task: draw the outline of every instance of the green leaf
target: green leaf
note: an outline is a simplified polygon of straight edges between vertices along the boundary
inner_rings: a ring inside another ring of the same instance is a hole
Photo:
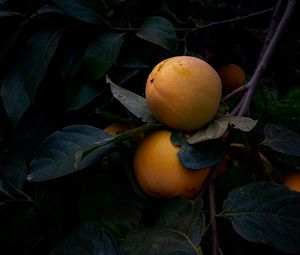
[[[195,245],[199,245],[201,243],[201,239],[205,229],[205,216],[203,212],[203,201],[199,199],[194,200],[189,200],[179,197],[168,201],[163,207],[159,213],[157,219],[155,223],[157,226],[175,230],[179,231],[183,233],[192,240]]]
[[[24,159],[18,155],[9,155],[5,160],[4,162],[2,171],[3,173],[10,185],[9,186],[11,190],[12,188],[12,192],[18,192],[18,189],[22,190],[23,184],[24,184],[26,179],[27,167],[26,163]]]
[[[39,86],[47,70],[49,64],[57,48],[61,34],[61,31],[39,31],[34,34],[26,44],[24,51],[20,54],[14,67],[5,74],[3,80],[2,80],[1,95],[6,112],[11,121],[16,125],[25,112],[34,100]]]
[[[101,78],[113,65],[119,53],[124,40],[123,39],[122,34],[114,33],[103,33],[100,35],[90,43],[85,53],[84,62],[84,67],[87,73],[93,80],[97,80]]]
[[[247,240],[258,243],[262,243],[270,245],[284,252],[291,253],[300,253],[300,244],[299,240],[300,232],[300,193],[292,191],[279,184],[268,182],[257,182],[240,187],[235,189],[230,192],[227,199],[224,203],[224,211],[221,215],[231,218],[233,227],[237,233]]]
[[[22,77],[21,73],[16,70],[13,70],[12,73],[7,74],[2,80],[1,93],[2,102],[5,109],[6,113],[11,121],[16,126],[21,118],[25,112],[29,107],[31,103],[30,97],[25,89],[24,81]]]
[[[145,98],[134,93],[119,86],[114,83],[107,77],[107,81],[110,85],[113,96],[128,109],[131,113],[144,122],[153,122],[155,119],[151,113],[147,105],[146,100]]]
[[[252,119],[248,117],[244,117],[224,115],[222,116],[217,116],[212,120],[208,126],[201,129],[196,132],[187,138],[188,143],[193,144],[203,141],[215,139],[220,138],[227,130],[229,126],[229,125],[233,125],[233,127],[240,130],[244,132],[248,132],[252,130],[255,126],[257,123],[257,121]]]
[[[106,14],[105,6],[103,1],[83,0],[51,0],[69,15],[74,18],[79,20],[85,22],[98,25],[100,24],[104,24],[107,15]]]
[[[267,124],[264,129],[265,140],[264,145],[265,145],[279,152],[292,156],[300,157],[300,136],[292,131],[279,125],[271,124]]]
[[[27,43],[26,48],[24,54],[20,56],[20,59],[18,65],[21,70],[26,89],[32,101],[34,101],[35,96],[39,85],[43,78],[47,70],[49,64],[58,46],[62,31],[40,31],[35,33]]]
[[[105,86],[101,86],[93,84],[87,83],[81,87],[81,88],[78,93],[73,100],[73,101],[69,107],[68,106],[68,110],[77,110],[85,106],[89,103],[94,99],[99,96],[103,94],[106,88]]]
[[[168,255],[172,254],[177,255],[199,255],[200,253],[188,237],[184,234],[182,232],[170,229],[155,227],[146,229],[130,232],[123,242],[121,243],[120,250],[120,255],[142,255],[158,255],[156,254],[164,255]]]
[[[165,49],[172,51],[177,49],[178,45],[177,37],[175,29],[172,23],[168,20],[162,17],[157,16],[153,16],[145,20],[141,27],[141,30],[136,33],[136,36],[159,46]]]
[[[190,136],[188,137],[187,142],[191,144],[193,144],[204,141],[214,139],[220,138],[226,131],[227,130],[229,125],[229,121],[227,116],[218,116],[212,120],[208,126],[199,130]]]
[[[0,18],[3,17],[9,17],[17,15],[17,13],[5,10],[0,10]]]
[[[187,168],[191,170],[197,170],[213,166],[219,163],[223,159],[224,153],[224,147],[222,142],[216,140],[212,141],[205,141],[192,145],[187,143],[185,139],[184,135],[178,132],[172,132],[171,139],[174,145],[181,145],[181,150],[177,154],[182,164]]]
[[[87,47],[85,43],[79,38],[83,35],[81,35],[72,36],[72,38],[69,38],[60,45],[59,58],[56,58],[56,60],[53,64],[52,68],[54,69],[54,72],[58,73],[61,78],[67,81],[70,77],[74,77],[78,72],[82,66],[83,65],[84,55]]]
[[[127,181],[126,176],[123,175],[123,169],[110,168],[109,171],[100,171],[90,174],[82,187],[79,203],[79,216],[81,221],[96,220],[118,239],[123,239],[129,231],[137,229],[139,227],[141,216],[140,210],[136,207],[136,203],[133,201],[131,188]],[[114,156],[113,152],[109,157]]]
[[[254,120],[248,117],[236,116],[227,116],[228,120],[229,118],[229,123],[234,126],[235,129],[238,129],[244,132],[249,132],[256,126],[257,122],[257,120]]]
[[[50,14],[64,14],[64,12],[60,9],[54,6],[48,5],[47,4],[43,6],[36,11],[36,13],[37,17],[39,15],[48,14],[52,13]],[[33,15],[34,17],[35,15],[35,14]]]
[[[5,33],[5,36],[2,37],[0,41],[0,50],[1,48],[0,55],[0,64],[3,62],[13,46],[16,42],[18,37],[22,31],[23,28],[26,23],[24,21],[24,23],[13,25],[11,23],[9,27],[7,24],[7,26],[4,33]]]
[[[117,255],[118,251],[116,243],[112,236],[99,224],[95,222],[85,222],[79,226],[59,243],[57,244],[49,254],[50,255],[66,255],[70,254],[77,255],[95,255],[102,254],[113,255]]]
[[[78,164],[75,168],[76,158],[76,153],[87,148],[100,140],[103,140],[112,137],[104,131],[91,126],[83,125],[66,126],[62,131],[58,131],[49,136],[41,145],[37,154],[30,163],[29,169],[29,173],[27,176],[27,180],[33,182],[38,182],[60,177],[82,169],[96,162],[101,157],[111,152],[114,147],[114,143],[107,144],[96,149],[87,155]]]

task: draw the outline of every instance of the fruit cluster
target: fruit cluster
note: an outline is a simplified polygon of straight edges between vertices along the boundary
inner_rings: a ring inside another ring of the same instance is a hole
[[[151,132],[141,141],[136,150],[133,163],[136,179],[145,192],[154,197],[164,199],[178,196],[182,196],[189,199],[194,198],[201,188],[207,177],[209,172],[209,168],[195,170],[191,171],[183,166],[177,154],[181,148],[173,144],[171,140],[171,130],[178,130],[187,133],[200,129],[209,123],[214,117],[217,112],[220,103],[222,92],[222,87],[221,80],[217,72],[206,62],[198,58],[189,56],[177,56],[165,60],[156,65],[148,77],[146,85],[146,100],[149,108],[153,115],[161,122],[165,124],[166,128],[161,130]]]
[[[235,64],[224,65],[216,70],[203,60],[189,56],[176,56],[165,60],[157,64],[149,75],[146,84],[146,102],[151,112],[156,119],[166,125],[163,129],[152,131],[146,135],[138,134],[129,141],[134,143],[136,147],[133,162],[134,171],[136,179],[141,188],[149,195],[161,199],[166,199],[178,196],[192,199],[198,194],[209,174],[210,168],[198,169],[192,171],[183,166],[178,156],[181,146],[174,145],[171,140],[172,129],[188,133],[194,132],[207,125],[215,116],[218,110],[222,93],[227,93],[242,86],[245,82],[245,74],[242,68]],[[231,166],[233,159],[239,158],[231,154],[237,151],[240,157],[245,151],[244,144],[231,144],[218,168],[218,176],[222,176]],[[114,123],[104,130],[114,136],[134,128],[132,124]],[[292,178],[286,177],[283,184],[292,189],[297,190]],[[263,164],[267,164],[267,168],[272,167],[267,158],[259,152],[260,158]],[[107,163],[107,159],[103,159],[100,164]]]

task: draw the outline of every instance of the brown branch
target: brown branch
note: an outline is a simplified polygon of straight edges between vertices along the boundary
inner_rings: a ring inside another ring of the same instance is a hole
[[[276,30],[271,31],[272,37],[269,44],[266,48],[262,55],[262,56],[257,65],[253,75],[249,82],[246,84],[249,88],[243,96],[240,102],[236,107],[231,114],[233,115],[244,116],[249,114],[250,106],[251,102],[259,80],[269,61],[286,26],[290,17],[291,17],[297,1],[295,0],[289,0],[285,10],[280,21],[277,26],[273,25],[273,27],[269,27]],[[279,9],[278,11],[276,7],[276,12],[279,13]],[[272,16],[276,19],[277,17]]]
[[[249,88],[248,84],[246,82],[246,84],[232,91],[225,96],[223,98],[224,101],[226,101],[240,93],[247,91]]]
[[[212,179],[209,183],[209,194],[210,212],[210,223],[211,227],[212,245],[212,255],[217,255],[219,250],[219,246],[218,235],[216,217],[216,210],[215,191],[215,184],[213,178]]]
[[[284,1],[282,0],[278,0],[278,1],[275,7],[274,11],[272,15],[271,23],[266,37],[263,45],[259,59],[259,61],[262,57],[267,47],[270,43],[271,41],[277,26],[280,21],[280,18],[281,16],[284,3]]]

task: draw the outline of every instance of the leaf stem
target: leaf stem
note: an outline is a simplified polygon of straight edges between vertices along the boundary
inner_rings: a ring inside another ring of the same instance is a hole
[[[217,217],[221,217],[225,218],[234,216],[245,215],[253,215],[257,212],[222,212],[214,216]]]

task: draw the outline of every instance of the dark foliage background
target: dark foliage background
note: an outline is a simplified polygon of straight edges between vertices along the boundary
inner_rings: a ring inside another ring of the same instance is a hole
[[[97,254],[101,251],[115,255],[118,246],[122,254],[142,254],[142,250],[131,251],[132,241],[136,238],[134,234],[120,246],[129,231],[136,230],[141,226],[154,226],[158,228],[138,233],[140,245],[161,235],[171,236],[165,243],[179,243],[185,254],[196,254],[183,237],[160,229],[165,223],[155,223],[163,206],[163,202],[150,200],[134,186],[130,176],[132,149],[121,149],[121,154],[111,154],[111,172],[100,171],[98,162],[90,165],[82,171],[42,182],[31,182],[27,179],[33,160],[43,141],[52,134],[72,125],[88,125],[101,130],[114,121],[122,121],[140,125],[141,121],[128,112],[112,95],[105,74],[118,85],[143,96],[147,77],[152,68],[160,61],[168,57],[185,54],[200,57],[216,68],[227,63],[236,63],[243,67],[249,79],[256,65],[276,1],[168,0],[139,1],[135,0],[105,0],[101,1],[85,0],[0,0],[0,93],[0,244],[1,254],[67,254],[63,251],[77,249],[77,254]],[[261,119],[260,125],[269,122],[281,124],[300,134],[299,78],[300,58],[299,44],[300,40],[299,16],[294,14],[262,78],[251,109],[253,118]],[[267,254],[286,254],[265,244],[257,244],[247,241],[235,233],[228,221],[221,219],[219,227],[220,244],[224,254],[252,254],[256,252]],[[246,174],[235,183],[221,183],[217,188],[218,207],[222,208],[222,203],[231,189],[252,182],[252,176]],[[299,162],[274,153],[270,156],[277,168],[293,168],[299,170]],[[204,235],[201,244],[206,255],[210,249],[210,238]],[[201,203],[184,205],[199,210],[197,217],[201,217]],[[73,138],[84,143],[86,129],[79,127],[83,135]],[[79,253],[83,245],[89,253]],[[179,207],[184,211],[183,202],[177,201]],[[97,135],[105,137],[104,133],[93,131]],[[168,248],[164,247],[163,253],[168,255]],[[235,105],[235,99],[227,105]],[[299,4],[295,13],[299,13]],[[197,229],[198,233],[205,230]]]

